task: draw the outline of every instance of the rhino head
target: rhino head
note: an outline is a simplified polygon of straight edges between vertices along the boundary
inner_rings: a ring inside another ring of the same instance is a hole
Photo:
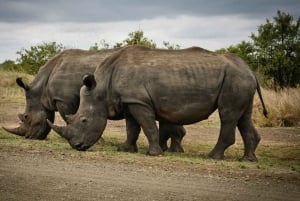
[[[41,90],[38,90],[28,85],[22,81],[22,78],[16,78],[16,82],[20,87],[24,89],[26,98],[26,108],[24,113],[18,115],[21,122],[19,127],[15,128],[9,128],[3,127],[7,132],[21,136],[31,139],[45,139],[50,131],[51,129],[47,123],[47,119],[53,122],[54,120],[54,111],[49,111],[43,106],[41,98],[42,94]]]
[[[98,95],[97,96],[96,83],[95,79],[93,75],[85,75],[83,79],[83,85],[80,90],[80,104],[76,114],[72,115],[67,115],[67,126],[61,126],[53,125],[50,120],[48,123],[51,128],[68,141],[72,148],[80,151],[84,151],[96,143],[100,138],[106,126],[107,120],[107,116],[105,98]]]

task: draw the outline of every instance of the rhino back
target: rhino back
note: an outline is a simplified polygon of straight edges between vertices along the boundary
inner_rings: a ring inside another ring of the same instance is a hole
[[[93,73],[97,66],[106,58],[118,50],[110,50],[88,51],[72,49],[70,50],[66,50],[60,54],[60,57],[56,59],[56,63],[52,70],[47,83],[44,90],[46,92],[44,96],[45,102],[44,100],[44,105],[48,108],[52,110],[57,110],[55,103],[59,101],[72,105],[77,109],[79,102],[79,91],[82,84],[82,78],[85,74],[89,73]]]
[[[191,121],[206,119],[217,107],[217,101],[225,79],[228,69],[235,68],[234,64],[231,63],[222,55],[207,51],[200,48],[193,48],[175,51],[161,50],[156,50],[138,47],[133,47],[122,51],[114,60],[111,65],[111,78],[107,87],[109,101],[114,102],[143,104],[152,107],[159,116],[172,119],[175,121],[186,123],[194,123]],[[233,76],[241,79],[247,76],[248,70],[241,69]],[[96,75],[98,76],[97,81],[104,74],[98,74],[101,70],[97,68]]]

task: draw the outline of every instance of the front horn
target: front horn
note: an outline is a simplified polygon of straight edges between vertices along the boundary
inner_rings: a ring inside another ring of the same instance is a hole
[[[4,130],[10,133],[20,136],[25,136],[26,132],[26,130],[21,126],[20,126],[16,128],[10,128],[2,127]]]
[[[68,139],[66,135],[64,133],[65,127],[59,126],[54,125],[51,121],[47,119],[47,122],[50,127],[57,133],[62,137],[66,139]]]

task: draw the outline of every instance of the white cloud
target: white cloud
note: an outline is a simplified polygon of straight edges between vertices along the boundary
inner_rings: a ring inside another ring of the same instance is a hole
[[[140,29],[144,31],[146,37],[152,40],[161,46],[163,41],[168,41],[175,44],[179,44],[181,47],[200,46],[207,49],[213,50],[241,42],[243,40],[248,40],[248,36],[257,29],[258,24],[264,23],[264,20],[260,21],[252,19],[247,19],[237,15],[225,16],[196,17],[184,15],[181,15],[174,18],[158,17],[152,19],[148,19],[136,21],[127,21],[96,23],[74,23],[70,22],[58,23],[0,23],[0,63],[7,59],[14,59],[18,56],[14,53],[22,48],[26,48],[44,42],[54,41],[62,44],[69,48],[74,48],[87,49],[96,42],[104,39],[111,44],[122,41],[127,37],[129,33]]]

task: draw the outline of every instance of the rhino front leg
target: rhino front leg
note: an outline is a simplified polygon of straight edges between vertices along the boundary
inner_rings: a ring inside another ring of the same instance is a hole
[[[78,108],[79,102],[75,101],[73,101],[77,103],[76,104],[61,102],[63,101],[57,101],[56,103],[56,107],[60,115],[63,119],[64,121],[68,123],[67,117],[66,116],[71,114],[75,114]],[[77,107],[73,106],[76,105]]]
[[[133,153],[138,151],[137,144],[136,144],[141,128],[139,124],[136,121],[130,114],[126,114],[126,129],[127,137],[126,141],[118,146],[118,151],[128,152],[132,152]]]
[[[149,148],[147,152],[148,155],[150,155],[154,156],[163,154],[163,152],[159,144],[159,131],[156,124],[155,119],[155,115],[153,111],[149,108],[145,106],[137,104],[129,104],[128,107],[129,111],[138,123],[142,128],[148,140],[149,144]]]
[[[214,148],[209,154],[208,156],[214,159],[224,159],[224,153],[227,148],[235,142],[235,134],[236,122],[232,121],[228,121],[230,122],[221,122],[221,128],[219,137],[217,143]]]

